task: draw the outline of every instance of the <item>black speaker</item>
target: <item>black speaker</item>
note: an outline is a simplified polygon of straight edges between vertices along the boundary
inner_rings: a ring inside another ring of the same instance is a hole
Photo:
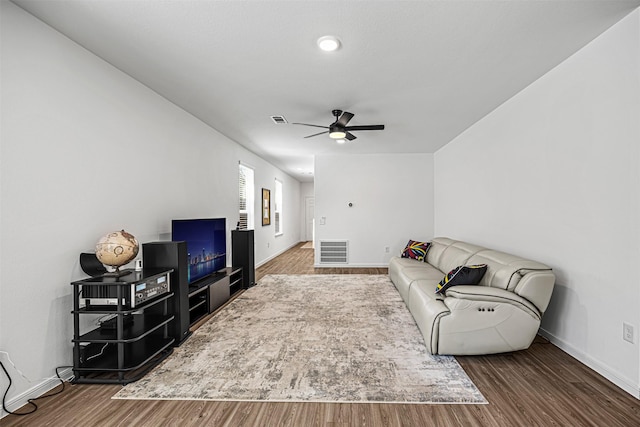
[[[169,241],[163,242],[155,242],[145,243],[142,245],[143,255],[143,268],[171,268],[175,270],[170,277],[170,283],[171,289],[174,294],[168,311],[176,317],[169,326],[169,335],[175,339],[175,345],[178,346],[190,335],[189,296],[187,248],[186,242],[182,241],[177,242]]]
[[[255,285],[255,267],[254,244],[254,230],[231,230],[232,240],[232,268],[243,267],[243,288],[247,289],[248,288]]]

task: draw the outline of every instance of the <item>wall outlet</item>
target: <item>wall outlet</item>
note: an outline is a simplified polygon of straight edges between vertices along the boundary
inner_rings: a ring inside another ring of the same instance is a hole
[[[631,343],[634,343],[634,326],[627,323],[623,323],[623,339]]]

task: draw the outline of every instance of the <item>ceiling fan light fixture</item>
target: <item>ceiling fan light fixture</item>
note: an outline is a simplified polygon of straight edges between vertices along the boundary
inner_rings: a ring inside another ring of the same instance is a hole
[[[335,139],[344,139],[346,136],[346,132],[339,130],[334,130],[329,133],[330,138]]]
[[[321,37],[317,40],[317,44],[320,49],[327,52],[331,52],[339,49],[341,44],[339,39],[334,36],[329,35]]]
[[[340,138],[341,139],[336,139],[336,143],[341,144],[342,144],[346,143],[346,139]]]

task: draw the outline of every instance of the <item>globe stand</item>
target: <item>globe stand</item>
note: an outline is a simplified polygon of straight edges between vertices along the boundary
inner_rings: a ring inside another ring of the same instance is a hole
[[[118,265],[113,272],[107,272],[103,274],[103,277],[114,277],[118,278],[132,273],[132,271],[127,269],[128,270],[120,270]]]

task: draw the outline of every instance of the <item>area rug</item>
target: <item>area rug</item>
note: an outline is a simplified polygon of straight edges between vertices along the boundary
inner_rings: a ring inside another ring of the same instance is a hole
[[[386,275],[271,275],[263,278],[258,285],[247,290],[200,328],[167,359],[139,381],[124,386],[113,398],[120,399],[158,399],[310,402],[486,403],[485,399],[453,357],[429,355],[422,337],[409,311]]]

